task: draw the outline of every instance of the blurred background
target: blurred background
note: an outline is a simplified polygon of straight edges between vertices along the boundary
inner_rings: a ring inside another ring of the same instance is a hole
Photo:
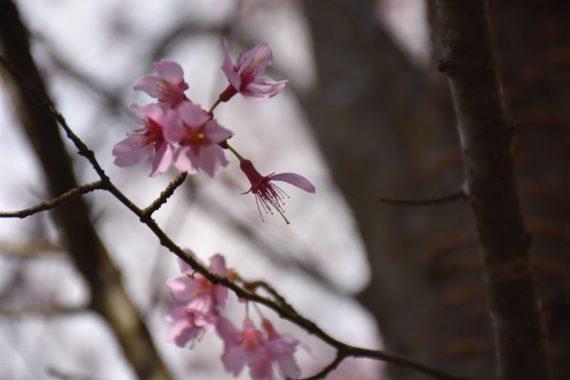
[[[30,50],[41,75],[47,92],[74,131],[89,145],[114,183],[141,207],[149,204],[177,174],[175,170],[149,179],[150,163],[126,169],[114,167],[111,147],[138,126],[127,106],[152,100],[131,90],[139,76],[152,72],[151,63],[164,57],[182,64],[191,100],[208,108],[227,84],[220,67],[223,59],[221,36],[229,40],[233,57],[264,39],[274,51],[270,77],[291,81],[285,91],[263,103],[248,103],[238,96],[215,110],[218,122],[235,133],[232,144],[264,173],[294,171],[307,177],[318,187],[315,196],[289,187],[286,214],[292,225],[286,225],[278,215],[259,217],[253,196],[240,194],[250,188],[235,160],[213,180],[202,173],[190,178],[154,216],[173,241],[194,251],[203,261],[219,251],[244,278],[268,280],[301,312],[336,337],[350,344],[387,349],[447,370],[487,378],[493,373],[494,363],[479,265],[475,233],[466,203],[452,203],[430,208],[412,208],[381,204],[381,196],[417,197],[450,194],[462,189],[462,172],[454,115],[445,77],[436,71],[440,54],[433,5],[422,0],[304,0],[167,0],[159,2],[97,0],[0,0],[0,51],[27,74],[26,52]],[[172,302],[163,282],[178,273],[176,260],[133,215],[105,192],[94,192],[53,212],[0,222],[0,379],[227,379],[219,360],[223,347],[213,332],[186,350],[167,343],[165,316]],[[570,153],[568,95],[570,53],[563,15],[570,9],[561,1],[531,2],[525,7],[505,0],[490,7],[505,95],[517,122],[517,163],[528,226],[532,233],[551,340],[551,351],[559,379],[570,375],[569,353],[570,279]],[[3,73],[0,89],[0,211],[23,209],[67,191],[74,182],[82,185],[98,178],[67,140],[57,144],[58,135],[44,136],[56,127],[19,92],[13,80]],[[267,311],[278,327],[304,342],[297,356],[305,377],[317,372],[332,359],[334,352],[321,342]],[[348,360],[326,379],[422,379],[413,373],[366,360]],[[237,325],[243,317],[243,308],[235,299],[229,313]],[[29,31],[29,49],[17,27],[19,17]]]

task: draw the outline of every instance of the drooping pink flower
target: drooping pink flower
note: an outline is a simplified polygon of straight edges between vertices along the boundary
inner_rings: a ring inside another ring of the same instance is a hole
[[[257,207],[262,217],[262,211],[266,213],[272,213],[272,208],[280,213],[288,224],[289,222],[283,215],[284,199],[289,196],[279,187],[272,181],[281,181],[286,182],[303,190],[310,193],[315,193],[315,187],[309,180],[302,176],[295,173],[280,173],[263,176],[259,173],[250,160],[242,160],[240,164],[240,169],[245,173],[251,184],[251,188],[246,193],[252,192],[255,196]]]
[[[171,110],[164,111],[157,103],[144,106],[133,105],[131,106],[139,115],[138,123],[144,127],[134,131],[130,136],[116,144],[111,152],[115,157],[114,163],[118,166],[125,167],[141,163],[147,160],[154,154],[151,176],[163,173],[170,167],[173,159],[174,147],[164,136],[165,129],[177,119],[176,113]]]
[[[168,280],[166,284],[175,300],[183,305],[173,307],[167,317],[167,321],[172,323],[167,334],[168,341],[175,342],[178,346],[183,347],[189,342],[199,337],[216,326],[220,318],[219,311],[227,305],[228,291],[225,287],[213,284],[200,274],[194,274],[192,268],[179,259],[179,264],[182,275]],[[220,275],[228,275],[223,256],[216,254],[210,260],[210,266],[213,272]]]
[[[218,145],[232,136],[232,132],[218,124],[218,122],[207,112],[198,105],[188,102],[183,102],[178,109],[178,113],[181,121],[167,130],[167,136],[178,142],[180,146],[176,152],[174,157],[175,165],[179,170],[194,174],[200,169],[204,171],[213,178],[223,167],[228,165],[229,161],[225,157],[223,149]]]
[[[261,42],[249,51],[240,54],[235,64],[233,63],[228,51],[228,43],[224,38],[223,45],[225,56],[222,68],[229,82],[228,86],[219,96],[220,101],[226,102],[237,93],[241,93],[244,98],[251,101],[259,101],[267,99],[274,96],[285,87],[288,82],[287,80],[276,81],[262,75],[272,62],[272,53],[266,42]]]
[[[264,318],[262,322],[263,327],[267,335],[267,342],[266,346],[269,351],[271,360],[276,363],[282,376],[289,379],[297,379],[301,377],[301,371],[293,356],[299,343],[297,340],[287,335],[281,335],[276,331],[270,321]]]
[[[257,328],[249,318],[244,319],[243,328],[240,332],[228,319],[221,318],[218,322],[217,329],[219,335],[224,342],[224,351],[222,355],[222,360],[225,370],[236,376],[240,374],[246,364],[249,368],[250,372],[250,377],[254,380],[273,380],[272,363],[270,353],[266,346],[267,342],[261,331]]]
[[[144,75],[135,82],[134,90],[140,90],[145,92],[150,96],[157,99],[162,103],[167,105],[171,108],[175,108],[186,99],[184,91],[189,88],[188,84],[183,80],[183,70],[179,64],[175,62],[164,59],[153,63],[158,75]]]

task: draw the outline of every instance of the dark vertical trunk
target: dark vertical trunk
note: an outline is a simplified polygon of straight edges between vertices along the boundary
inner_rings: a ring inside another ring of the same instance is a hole
[[[375,22],[370,1],[311,1],[304,2],[307,17],[312,28],[319,78],[318,91],[303,103],[336,181],[353,211],[367,249],[373,278],[360,300],[378,319],[388,348],[419,358],[445,369],[482,378],[492,378],[496,371],[488,310],[484,295],[477,232],[466,203],[445,204],[429,209],[388,206],[377,202],[378,195],[435,195],[456,191],[464,179],[453,109],[443,75],[439,80],[412,68]],[[566,25],[569,5],[562,1],[530,2],[498,1],[491,4],[491,23],[505,98],[515,120],[515,175],[518,179],[523,212],[530,233],[549,335],[555,378],[570,378],[570,329],[567,320],[570,313],[570,266],[568,262],[570,205],[569,126],[569,56],[567,48],[570,30]],[[392,371],[394,378],[412,378],[411,374]]]

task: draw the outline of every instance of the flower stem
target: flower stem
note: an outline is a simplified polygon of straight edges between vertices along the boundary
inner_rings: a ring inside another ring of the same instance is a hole
[[[224,147],[225,147],[233,153],[240,162],[244,161],[246,159],[238,153],[235,148],[233,148],[226,140],[224,143]]]
[[[221,103],[221,100],[218,98],[213,104],[210,108],[208,112],[210,113],[214,113],[213,112],[217,106]]]

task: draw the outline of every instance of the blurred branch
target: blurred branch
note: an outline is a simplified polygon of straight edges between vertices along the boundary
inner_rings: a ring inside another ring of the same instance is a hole
[[[49,366],[46,371],[48,375],[57,379],[62,380],[95,380],[95,378],[90,376],[82,375],[78,374],[74,374]]]
[[[85,194],[94,190],[102,189],[102,181],[97,181],[92,183],[80,186],[72,189],[58,197],[51,200],[42,202],[35,206],[30,208],[11,212],[0,212],[0,218],[24,218],[40,212],[52,209],[73,199],[78,196]]]
[[[447,74],[451,86],[457,118],[466,176],[468,198],[476,221],[482,253],[483,265],[488,302],[492,321],[501,380],[530,379],[549,379],[553,377],[547,347],[547,334],[541,316],[541,304],[536,284],[530,250],[530,237],[525,228],[514,176],[512,145],[513,131],[505,108],[495,61],[495,56],[488,19],[487,1],[473,0],[437,0],[436,5],[442,31],[443,57],[439,68]]]
[[[274,311],[281,317],[297,325],[337,349],[338,355],[343,359],[347,357],[364,357],[384,361],[425,374],[437,379],[448,380],[465,380],[465,377],[452,375],[411,360],[379,350],[371,350],[345,344],[328,334],[312,321],[304,317],[288,304],[285,308],[280,303],[244,288],[228,278],[217,275],[202,264],[194,257],[172,241],[168,235],[161,229],[151,215],[136,205],[114,185],[101,167],[94,154],[85,144],[71,129],[64,118],[51,104],[48,100],[32,87],[27,86],[30,95],[41,105],[44,111],[48,112],[64,130],[67,136],[78,149],[78,154],[86,158],[100,177],[102,188],[112,194],[116,199],[130,210],[139,218],[140,222],[150,229],[162,245],[214,284],[221,285],[233,291],[237,297],[264,305]],[[0,63],[19,81],[24,79],[6,59],[0,56]],[[269,292],[279,300],[285,299],[272,288],[268,287],[273,290]],[[120,307],[116,300],[111,300],[111,304],[116,307]]]
[[[25,317],[34,317],[51,318],[65,316],[71,316],[91,311],[86,307],[80,307],[56,305],[49,305],[38,308],[11,308],[0,305],[0,317],[19,319]]]
[[[467,200],[467,196],[464,191],[459,191],[459,192],[441,196],[432,198],[414,198],[392,197],[381,197],[379,198],[382,203],[397,205],[414,206],[432,206],[458,201],[463,201]]]
[[[60,245],[47,241],[32,241],[17,243],[6,241],[0,241],[0,254],[6,255],[6,257],[17,259],[32,259],[56,255],[60,255],[63,249]]]
[[[154,345],[149,332],[131,300],[122,285],[120,273],[98,235],[90,219],[88,206],[81,197],[76,197],[53,209],[53,215],[61,233],[62,241],[75,265],[88,284],[91,294],[91,307],[103,317],[113,331],[126,358],[140,379],[157,380],[167,380],[171,377]],[[36,155],[46,181],[50,196],[56,197],[78,186],[74,175],[71,161],[67,153],[54,118],[63,120],[52,105],[42,78],[30,52],[29,34],[21,20],[15,4],[9,0],[0,0],[0,48],[4,56],[0,60],[3,78],[21,122],[22,127]],[[106,176],[97,163],[96,169],[104,185]],[[80,150],[81,154],[86,154],[92,157],[93,153],[83,145]],[[66,133],[73,135],[71,131],[66,129]]]

